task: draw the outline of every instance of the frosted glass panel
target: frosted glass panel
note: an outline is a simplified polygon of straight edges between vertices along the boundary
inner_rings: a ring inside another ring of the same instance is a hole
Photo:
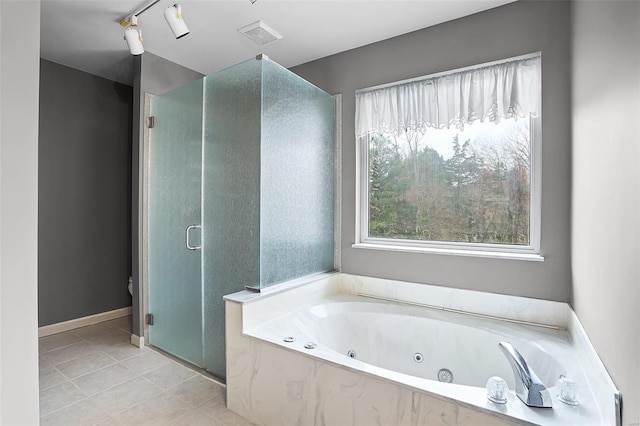
[[[149,269],[149,312],[154,315],[154,325],[149,328],[150,343],[174,355],[197,365],[202,366],[202,309],[201,286],[201,251],[187,249],[185,245],[186,229],[189,225],[200,225],[201,206],[202,122],[202,101],[203,81],[199,80],[183,87],[153,98],[151,104],[151,113],[155,118],[155,126],[150,131],[148,261]],[[199,245],[200,236],[198,228],[190,232],[191,245]]]
[[[225,313],[223,296],[250,287],[259,289],[302,276],[333,269],[334,173],[333,159],[334,98],[269,60],[252,59],[152,99],[152,113],[156,118],[156,126],[150,130],[149,247],[149,308],[154,317],[149,336],[152,344],[224,378],[225,374]],[[193,246],[201,245],[201,250],[191,251],[185,247],[186,230],[189,225],[202,225],[188,234]]]
[[[334,263],[334,98],[271,60],[263,60],[261,160],[261,277],[261,288],[313,273],[332,270]]]
[[[222,296],[244,289],[246,285],[259,285],[260,249],[259,243],[260,227],[260,124],[261,62],[253,59],[206,77],[205,82],[205,111],[203,197],[204,250],[203,254],[204,334],[204,367],[217,376],[225,377],[225,312]]]

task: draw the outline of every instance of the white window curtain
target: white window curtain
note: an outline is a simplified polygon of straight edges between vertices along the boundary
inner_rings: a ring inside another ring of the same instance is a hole
[[[407,129],[425,131],[427,127],[446,128],[453,126],[460,129],[476,120],[496,122],[514,117],[538,116],[541,105],[541,62],[540,53],[497,63],[488,64],[393,84],[356,91],[356,137],[378,133],[400,133]]]

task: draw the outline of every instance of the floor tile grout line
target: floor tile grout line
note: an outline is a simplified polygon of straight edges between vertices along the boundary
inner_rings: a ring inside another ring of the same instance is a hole
[[[167,365],[169,363],[165,363],[165,364],[159,366],[152,369],[148,371],[142,372],[144,373],[139,373],[139,376],[146,376],[146,375],[151,373]]]
[[[157,398],[163,394],[168,397],[170,395],[166,394],[167,390],[161,388],[157,385],[161,390],[159,393],[145,399],[144,400],[137,403],[130,407],[119,412],[115,415],[113,416],[114,418],[122,414],[146,403],[150,401],[155,398]],[[156,384],[151,382],[151,383],[155,385]]]
[[[193,412],[191,411],[195,411],[193,410],[186,412],[174,420],[175,424],[176,423],[181,419],[187,416]]]
[[[204,414],[205,416],[214,420],[218,420],[213,416],[208,414],[208,413],[201,409],[204,405],[200,407],[197,410]],[[226,404],[225,407],[226,409]]]
[[[86,376],[113,366],[113,365],[120,364],[123,368],[136,374],[135,378],[141,375],[135,371],[129,368],[124,365],[119,361],[115,360],[116,361],[112,364],[98,368],[92,371],[82,375],[75,378],[71,380],[76,380],[82,377]]]
[[[185,403],[189,406],[194,410],[197,410],[203,407],[210,402],[216,400],[220,395],[215,396],[215,397],[208,399],[202,403],[196,406],[193,405],[184,399],[183,399],[178,396],[174,396],[177,398],[181,401]]]
[[[107,419],[105,420],[103,420],[97,423],[92,424],[91,426],[99,426],[103,424],[107,421],[109,420],[113,422],[115,421],[111,415],[107,414]]]
[[[85,396],[85,398],[75,401],[62,407],[52,411],[43,416],[42,414],[40,417],[41,420],[53,415],[67,408],[71,407],[76,404],[85,400],[89,398]]]
[[[142,351],[141,349],[141,353],[135,355],[129,356],[131,357],[124,358],[120,360],[117,361],[120,362],[121,362],[129,360],[133,358],[134,358],[138,357],[142,355]]]
[[[67,345],[62,346],[47,350],[48,351],[40,351],[40,348],[39,351],[39,355],[44,357],[43,358],[46,360],[46,356],[45,358],[44,355],[49,354],[48,353],[63,349],[67,348],[76,344],[81,343],[81,341],[77,341]]]
[[[167,389],[167,390],[175,388],[185,383],[198,377],[209,380],[213,383],[222,388],[222,386],[216,382],[197,372],[194,372],[195,374],[184,380],[168,388]]]
[[[71,381],[68,382],[65,382],[60,384],[69,383],[70,383],[78,389],[84,396],[84,398],[78,400],[59,408],[50,412],[43,416],[41,414],[40,417],[41,419],[71,406],[84,400],[89,398],[89,397],[81,388]]]
[[[194,379],[199,377],[207,380],[224,389],[227,388],[197,371],[195,371],[183,365],[176,361],[175,362],[183,367],[192,371],[194,375],[164,390],[165,391],[169,391]],[[190,403],[176,394],[175,397],[189,406],[195,410],[200,408],[217,398],[225,393],[221,393],[212,398],[208,399],[204,402],[197,406],[194,406]]]
[[[130,371],[135,373],[135,375],[124,381],[116,384],[112,386],[105,388],[94,394],[87,394],[88,397],[93,397],[103,392],[114,388],[130,380],[132,380],[142,376],[142,375],[134,371],[123,365],[118,362],[118,363],[107,366],[78,377],[70,381],[73,381],[79,379],[77,378],[83,377],[107,368],[112,366],[118,364],[122,365],[122,367]],[[77,383],[76,386],[78,386]]]
[[[101,406],[91,399],[91,397],[85,394],[85,398],[79,400],[51,412],[44,416],[40,416],[40,420],[44,420],[45,418],[53,415],[65,409],[69,408],[82,402],[86,400],[90,401],[98,407],[108,418],[108,419],[112,419],[112,416]],[[99,424],[104,423],[105,420],[103,420],[98,423],[94,424],[94,426]]]
[[[49,361],[44,355],[45,355],[51,352],[56,351],[54,350],[47,352],[43,354],[38,354],[41,356],[46,360],[53,366],[55,366],[66,363],[67,362],[73,361],[88,355],[95,352],[92,352],[86,353],[77,357],[68,359],[62,362],[54,363],[53,361]],[[64,348],[59,348],[62,349],[81,343],[86,343],[90,345],[88,346],[92,346],[95,347],[96,351],[100,351],[100,350],[96,345],[92,344],[89,342],[77,342],[72,345],[65,346]]]
[[[167,362],[165,363],[152,369],[141,374],[139,375],[144,376],[164,367],[172,362],[176,363],[173,360],[155,351],[152,352],[155,353],[161,356],[169,362]]]
[[[203,367],[199,367],[187,361],[177,357],[154,346],[148,346],[149,350],[159,354],[180,365],[194,372],[199,375],[212,381],[225,388],[226,390],[226,384],[221,383],[220,379],[215,377],[214,375],[210,373]]]
[[[57,367],[68,362],[76,361],[86,356],[88,356],[94,354],[93,352],[82,357],[76,358],[72,360],[52,366],[54,368],[68,380],[66,381],[73,381],[79,378],[100,370],[109,367],[118,363],[120,363],[112,357],[109,356],[114,362],[113,363],[90,371],[81,375],[74,377],[70,377]],[[104,354],[106,355],[108,356],[108,354]],[[127,368],[126,366],[123,367]]]
[[[114,419],[118,415],[123,413],[154,398],[156,398],[160,395],[167,391],[154,383],[147,379],[142,376],[137,377],[129,381],[132,381],[141,378],[145,380],[150,384],[155,386],[159,388],[160,390],[158,393],[148,397],[137,403],[123,410],[121,410],[113,414]],[[114,388],[110,388],[102,391],[95,395],[88,397],[93,398],[106,391]],[[119,385],[121,385],[129,382],[125,382]]]
[[[203,406],[210,401],[215,399],[220,395],[216,395],[215,397],[208,399],[204,402],[197,406],[194,406],[190,403],[184,399],[177,395],[173,396],[180,400],[188,405],[193,408],[196,409]],[[196,375],[193,376],[171,387],[166,389],[165,391],[169,391],[185,383],[198,377],[196,372]]]
[[[131,379],[134,379],[142,375],[138,373],[138,372],[126,366],[116,359],[110,356],[102,351],[97,351],[103,354],[112,359],[114,362],[108,365],[103,366],[78,376],[71,378],[58,369],[56,368],[57,371],[65,377],[71,382],[74,382],[74,385],[78,386],[74,381],[78,379],[113,366],[113,365],[120,364],[124,368],[129,371],[135,374]],[[69,361],[68,362],[77,360],[83,357],[79,357]],[[63,362],[58,365],[64,364]],[[112,387],[104,389],[110,389]],[[90,397],[91,395],[86,394]],[[118,386],[116,385],[111,387]],[[57,366],[53,366],[54,368]]]
[[[87,353],[89,354],[84,355],[81,357],[73,359],[69,361],[66,361],[55,366],[61,374],[62,374],[70,380],[74,380],[75,379],[99,370],[100,369],[108,367],[115,364],[119,362],[119,361],[112,357],[102,351],[98,350],[97,352]],[[114,362],[111,364],[109,364],[97,369],[92,370],[87,373],[77,376],[73,378],[67,375],[59,369],[57,367],[61,365],[65,364],[69,362],[77,361],[83,358],[96,354],[96,353],[100,353],[106,356],[112,360]]]
[[[124,342],[113,345],[113,347],[118,346],[125,346],[129,347],[134,348],[136,349],[138,353],[134,355],[124,358],[117,361],[122,361],[136,357],[141,355],[145,352],[149,350],[149,349],[145,347],[139,348],[141,347],[137,347],[130,342]],[[107,355],[108,355],[115,359],[116,358],[107,353]]]
[[[66,383],[70,383],[74,385],[78,390],[84,394],[85,398],[66,405],[49,413],[44,416],[41,416],[41,418],[45,417],[51,414],[66,408],[79,402],[85,399],[88,399],[95,403],[92,398],[103,392],[111,389],[122,384],[128,382],[126,381],[122,382],[110,387],[106,388],[95,394],[89,394],[82,389],[79,385],[74,382],[75,379],[79,378],[108,367],[107,366],[96,370],[95,370],[82,376],[78,376],[78,377],[74,379],[70,379],[66,382],[60,383],[59,385]],[[132,380],[142,376],[141,375],[137,375],[129,379]],[[68,377],[64,373],[60,372],[63,376]],[[127,370],[133,371],[124,366],[123,367],[129,369]],[[103,408],[100,406],[101,410]],[[52,389],[51,388],[46,389]]]
[[[52,365],[49,367],[46,368],[49,369],[53,369],[55,370],[65,378],[66,380],[60,383],[56,384],[52,386],[46,387],[48,388],[39,389],[39,392],[50,389],[51,388],[62,384],[72,381],[66,375],[56,368],[56,366]]]
[[[39,350],[39,356],[42,356],[46,361],[46,357],[43,356],[44,355],[48,353],[63,349],[64,349],[82,342],[82,340],[81,340],[62,346],[47,350],[48,351],[40,351],[40,347]]]

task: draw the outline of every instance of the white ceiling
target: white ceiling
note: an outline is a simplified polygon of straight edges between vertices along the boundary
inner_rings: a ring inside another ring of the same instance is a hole
[[[415,0],[411,1],[379,0],[258,0],[254,5],[248,0],[181,0],[182,12],[191,33],[179,40],[175,40],[163,16],[163,10],[173,4],[176,0],[163,0],[138,18],[138,25],[143,31],[145,50],[202,73],[209,74],[262,53],[284,66],[289,67],[502,5],[515,0]],[[41,0],[41,56],[46,59],[116,81],[132,84],[132,58],[123,39],[123,29],[117,21],[150,2],[142,0]],[[282,35],[283,39],[260,47],[236,30],[257,20],[261,20]]]

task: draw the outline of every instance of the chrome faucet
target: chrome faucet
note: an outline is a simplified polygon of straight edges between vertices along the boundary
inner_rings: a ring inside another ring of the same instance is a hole
[[[499,342],[499,347],[510,363],[514,373],[516,385],[516,394],[527,406],[536,407],[552,407],[552,400],[547,389],[534,372],[529,367],[520,353],[515,349],[513,345],[507,342]]]

